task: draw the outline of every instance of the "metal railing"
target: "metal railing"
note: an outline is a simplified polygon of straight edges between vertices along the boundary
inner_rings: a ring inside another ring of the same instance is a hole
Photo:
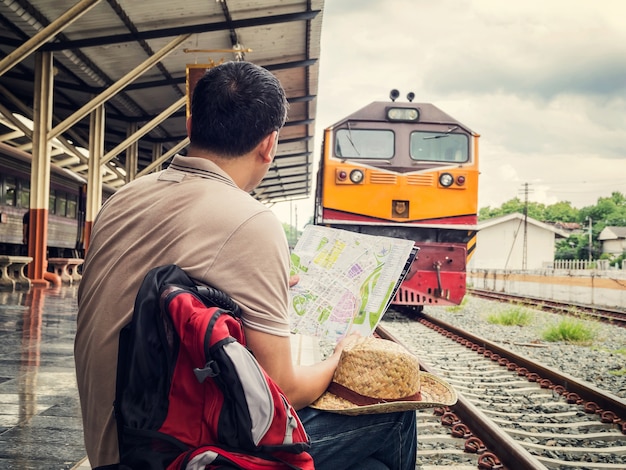
[[[620,269],[617,267],[611,265],[609,260],[605,259],[595,260],[584,260],[578,259],[576,260],[555,260],[551,263],[548,263],[545,267],[549,269],[579,270],[601,270]],[[626,270],[626,260],[622,260],[621,267],[622,270]]]

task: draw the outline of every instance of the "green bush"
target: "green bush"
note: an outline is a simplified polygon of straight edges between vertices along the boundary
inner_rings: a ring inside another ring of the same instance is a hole
[[[447,307],[446,309],[448,312],[455,313],[462,311],[468,300],[468,296],[466,294],[459,305]]]
[[[609,370],[609,374],[614,376],[621,377],[626,376],[626,367],[624,367],[619,370]]]
[[[565,318],[558,323],[547,328],[542,335],[543,339],[550,342],[563,341],[571,343],[581,344],[590,343],[594,338],[596,333],[594,328],[583,322],[573,319]]]
[[[515,306],[503,312],[491,314],[487,317],[488,323],[497,324],[508,326],[526,326],[530,324],[534,317],[532,313],[523,307]]]

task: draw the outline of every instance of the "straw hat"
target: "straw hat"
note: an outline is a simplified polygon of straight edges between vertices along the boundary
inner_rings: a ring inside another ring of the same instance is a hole
[[[343,349],[333,380],[327,391],[310,406],[317,409],[344,414],[354,415],[403,411],[440,406],[450,406],[457,402],[457,394],[451,386],[437,376],[420,371],[418,358],[399,345],[391,341],[372,337],[356,339]]]

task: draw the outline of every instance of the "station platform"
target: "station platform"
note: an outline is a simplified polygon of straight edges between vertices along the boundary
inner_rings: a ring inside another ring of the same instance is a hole
[[[0,469],[31,469],[44,470],[75,469],[86,470],[91,468],[83,445],[82,422],[74,368],[73,345],[76,328],[77,300],[77,284],[48,288],[32,288],[28,291],[0,292]],[[319,348],[313,338],[296,335],[292,340],[293,358],[296,363],[309,364],[320,360]]]
[[[71,469],[84,459],[85,455],[73,357],[73,344],[75,332],[77,285],[52,288],[32,288],[28,291],[0,292],[0,468],[13,469]]]

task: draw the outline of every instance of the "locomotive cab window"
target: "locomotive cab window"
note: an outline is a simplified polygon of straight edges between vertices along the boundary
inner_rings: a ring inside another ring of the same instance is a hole
[[[342,158],[367,159],[391,159],[394,154],[394,133],[388,130],[341,129],[337,131],[335,138],[335,156]]]
[[[430,161],[460,163],[467,162],[469,158],[468,150],[469,144],[467,135],[447,132],[412,132],[410,139],[410,155],[413,160],[424,161]]]

